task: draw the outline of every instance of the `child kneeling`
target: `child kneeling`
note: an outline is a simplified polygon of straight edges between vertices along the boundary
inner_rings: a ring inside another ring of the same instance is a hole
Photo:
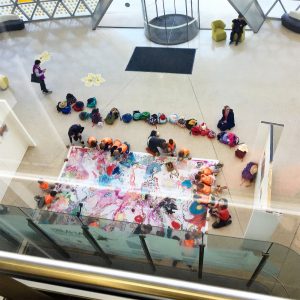
[[[213,228],[220,228],[231,224],[232,223],[231,216],[229,213],[228,208],[228,200],[223,198],[221,198],[216,205],[212,208],[209,211],[211,215],[217,217],[217,219],[212,225]]]

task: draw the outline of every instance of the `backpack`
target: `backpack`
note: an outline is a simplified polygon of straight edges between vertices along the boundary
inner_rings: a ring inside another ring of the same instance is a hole
[[[140,120],[141,113],[139,112],[141,111],[133,111],[133,120],[136,121]]]
[[[217,136],[218,140],[222,143],[231,146],[229,147],[233,147],[239,144],[239,139],[234,133],[230,132],[220,132]]]
[[[201,129],[201,136],[205,136],[208,135],[209,131],[210,131],[207,127],[206,123],[204,122],[199,125]]]
[[[167,118],[165,114],[163,113],[158,113],[158,122],[159,124],[163,124],[167,123]]]
[[[71,112],[71,106],[66,106],[66,107],[61,109],[61,112],[64,114],[70,114]]]
[[[149,117],[148,122],[150,125],[157,125],[159,123],[158,120],[158,116],[157,114],[153,114]]]
[[[176,124],[180,127],[182,128],[186,128],[186,120],[182,117],[180,118],[179,118]]]
[[[72,105],[76,103],[77,101],[77,100],[73,94],[68,93],[66,96],[66,98],[68,105]]]
[[[195,126],[191,128],[190,134],[196,136],[197,136],[201,135],[202,129],[201,130],[200,126]]]
[[[122,118],[121,118],[124,123],[130,123],[131,122],[133,118],[131,114],[129,113],[127,113],[123,115]]]
[[[81,101],[77,101],[72,107],[75,111],[80,112],[78,111],[83,111],[84,107],[84,103]]]
[[[119,118],[120,114],[117,108],[112,108],[108,114],[107,115],[104,121],[105,121],[105,123],[109,125],[113,125],[114,121]]]
[[[141,112],[140,119],[141,120],[145,120],[149,119],[150,115],[150,112],[143,112],[142,114]]]
[[[176,124],[179,118],[180,117],[176,114],[171,114],[170,116],[169,114],[168,121],[168,122],[172,124]]]
[[[86,112],[87,111],[82,111],[81,113],[80,111],[79,117],[82,121],[86,120],[90,117],[90,113]]]
[[[209,131],[207,135],[208,138],[212,139],[216,137],[216,133],[214,131],[210,130]]]
[[[95,109],[93,109],[91,115],[91,119],[93,124],[99,124],[97,123],[102,122],[102,118],[99,112],[99,109],[97,108]]]
[[[97,103],[97,101],[95,97],[91,98],[90,97],[87,101],[87,107],[91,108],[95,108]]]
[[[197,120],[195,119],[188,119],[187,121],[186,119],[185,127],[190,130],[193,129],[191,128],[197,125]]]

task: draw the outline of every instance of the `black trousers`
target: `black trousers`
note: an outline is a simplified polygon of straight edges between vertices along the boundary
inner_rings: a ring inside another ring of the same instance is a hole
[[[243,32],[232,31],[230,37],[230,41],[234,42],[232,41],[234,41],[234,37],[235,33],[238,35],[237,38],[236,43],[240,42],[241,37]]]
[[[47,92],[48,91],[46,87],[45,82],[44,80],[40,80],[40,85],[41,89],[43,92]]]

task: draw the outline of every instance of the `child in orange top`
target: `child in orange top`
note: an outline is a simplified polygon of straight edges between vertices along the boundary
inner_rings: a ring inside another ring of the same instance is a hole
[[[213,185],[213,184],[215,180],[213,175],[209,175],[201,174],[200,178],[201,182],[205,184],[210,186]]]
[[[39,187],[42,191],[47,192],[49,192],[55,188],[55,185],[53,184],[49,184],[48,182],[44,181],[38,181]]]
[[[103,138],[100,142],[99,146],[101,150],[107,151],[110,150],[113,144],[113,142],[112,138],[106,137],[107,138]]]
[[[44,200],[45,198],[45,204],[47,208],[51,207],[51,205],[53,202],[54,201],[58,199],[57,197],[56,199],[57,192],[55,191],[51,191],[49,194],[45,195]]]
[[[176,144],[173,139],[169,139],[168,143],[167,144],[167,153],[171,155],[171,156],[175,156],[176,154]]]
[[[88,147],[93,148],[99,149],[98,148],[98,143],[96,138],[92,136],[90,136],[87,141],[87,143]]]
[[[178,161],[181,161],[185,159],[191,159],[189,158],[190,152],[188,149],[184,148],[182,148],[178,153]]]

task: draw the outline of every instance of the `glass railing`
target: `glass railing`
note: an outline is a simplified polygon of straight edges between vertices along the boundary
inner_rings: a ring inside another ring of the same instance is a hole
[[[149,227],[132,223],[80,216],[65,214],[43,210],[5,206],[8,210],[0,215],[0,250],[54,259],[81,263],[97,266],[106,266],[111,268],[148,274],[152,274],[220,286],[291,298],[300,299],[300,287],[299,282],[300,258],[298,254],[287,247],[274,243],[251,240],[193,232],[189,232],[191,240],[185,238],[187,231],[177,230],[160,227]]]

